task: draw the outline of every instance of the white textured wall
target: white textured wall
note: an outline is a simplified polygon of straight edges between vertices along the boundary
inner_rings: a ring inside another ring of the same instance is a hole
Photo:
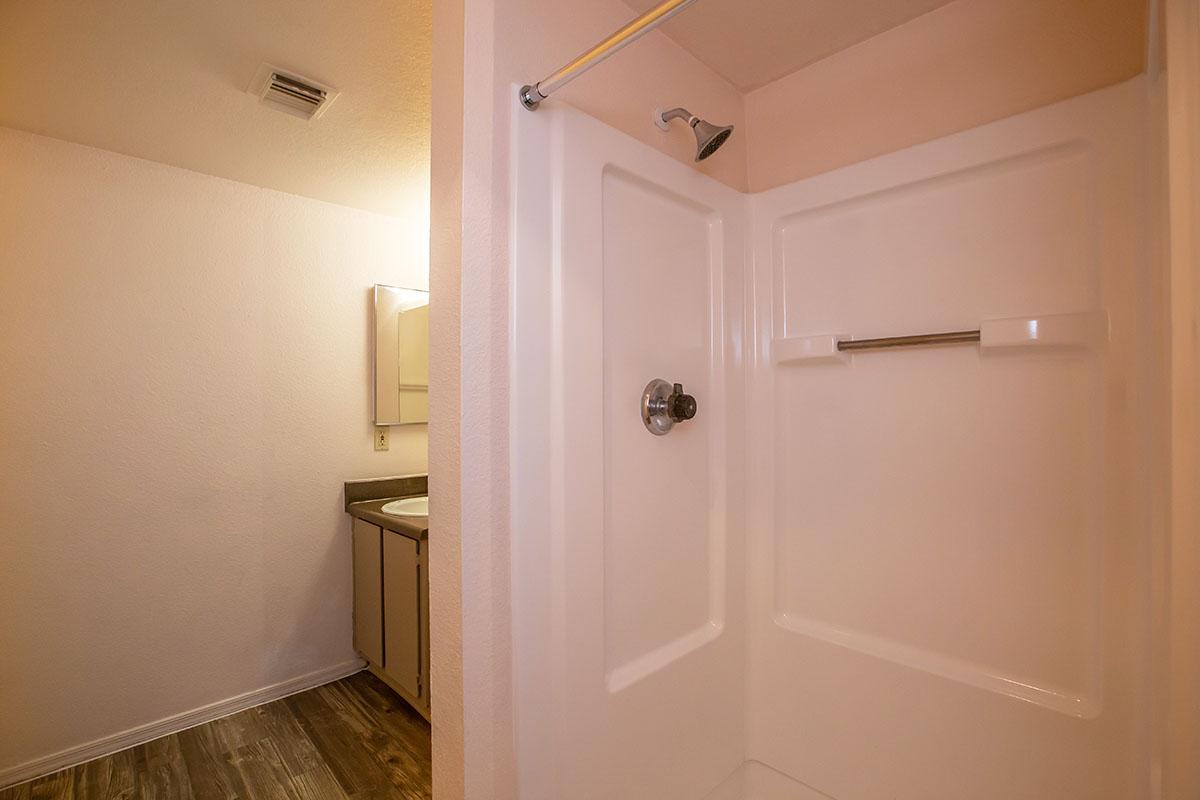
[[[0,128],[0,771],[69,747],[352,659],[349,542],[341,492],[343,479],[424,471],[425,427],[393,428],[390,452],[372,451],[368,290],[375,282],[423,288],[427,280],[426,241],[408,241],[403,221]]]
[[[462,0],[433,0],[433,96],[431,100],[431,134],[429,275],[431,296],[439,299],[430,305],[430,391],[429,454],[430,526],[440,533],[431,539],[428,556],[430,592],[430,648],[432,751],[432,784],[439,800],[461,800],[465,797],[464,626],[461,507],[462,493],[460,445],[462,394],[462,261],[464,238],[464,202],[465,54],[466,50],[465,11]]]

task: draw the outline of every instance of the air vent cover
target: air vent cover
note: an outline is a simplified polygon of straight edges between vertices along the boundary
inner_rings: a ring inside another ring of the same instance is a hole
[[[265,63],[258,70],[248,92],[260,97],[263,103],[273,108],[303,119],[314,119],[322,115],[339,93],[324,84]]]

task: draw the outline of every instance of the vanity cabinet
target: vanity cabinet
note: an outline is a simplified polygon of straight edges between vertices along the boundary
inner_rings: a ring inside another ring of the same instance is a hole
[[[353,522],[354,599],[354,647],[368,663],[368,668],[400,694],[425,717],[429,717],[427,543],[356,518]]]

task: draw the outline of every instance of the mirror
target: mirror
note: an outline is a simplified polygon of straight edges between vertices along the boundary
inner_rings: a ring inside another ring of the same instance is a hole
[[[429,292],[382,285],[375,285],[374,292],[375,362],[374,367],[374,421],[376,425],[402,425],[428,422],[428,316]]]

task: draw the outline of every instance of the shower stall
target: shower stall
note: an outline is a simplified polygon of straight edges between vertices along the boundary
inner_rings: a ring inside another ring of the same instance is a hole
[[[1169,438],[1169,287],[1164,227],[1163,98],[1149,74],[764,190],[740,191],[549,94],[565,81],[507,88],[511,104],[510,463],[512,651],[518,795],[537,800],[1050,800],[1132,800],[1159,797],[1159,722]],[[728,155],[705,144],[745,134],[712,126],[696,151],[714,162]],[[647,402],[666,414],[685,395],[695,404],[652,431]]]

